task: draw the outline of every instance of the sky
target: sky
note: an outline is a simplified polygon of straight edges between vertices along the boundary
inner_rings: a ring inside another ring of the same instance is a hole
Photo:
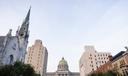
[[[63,57],[67,60],[69,67],[70,71],[79,71],[79,60],[83,52],[85,51],[84,48],[85,45],[93,45],[98,52],[111,52],[112,56],[116,54],[120,51],[125,50],[124,47],[128,45],[128,0],[0,0],[0,35],[6,35],[9,29],[13,29],[13,35],[15,35],[15,31],[16,31],[19,25],[20,27],[28,11],[30,6],[31,6],[30,26],[29,31],[30,29],[29,45],[27,46],[29,46],[33,45],[35,40],[37,39],[41,39],[43,43],[43,45],[47,47],[48,51],[48,65],[47,70],[50,72],[56,72],[58,63],[61,59]]]

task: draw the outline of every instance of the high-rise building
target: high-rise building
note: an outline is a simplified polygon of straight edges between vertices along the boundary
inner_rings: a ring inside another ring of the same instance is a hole
[[[46,76],[47,65],[48,53],[46,47],[43,46],[45,45],[43,45],[41,40],[37,40],[36,39],[35,44],[28,48],[28,51],[26,57],[25,63],[29,64],[34,68],[35,72],[41,75],[42,76]]]
[[[67,62],[63,57],[59,62],[58,67],[56,72],[49,72],[48,71],[47,76],[80,76],[80,73],[78,72],[73,72],[69,71],[69,67]]]
[[[10,29],[6,36],[0,36],[0,66],[6,65],[8,64],[12,64],[17,61],[19,61],[24,62],[25,58],[26,50],[28,42],[29,34],[29,29],[28,31],[29,27],[29,23],[30,9],[29,9],[28,13],[21,26],[16,32],[16,35],[14,36],[12,36],[12,30]]]
[[[97,52],[94,47],[95,46],[85,46],[85,51],[81,57],[79,63],[80,72],[80,76],[86,76],[91,72],[92,72],[102,65],[106,63],[108,60],[109,62],[109,56],[112,55],[108,52]]]

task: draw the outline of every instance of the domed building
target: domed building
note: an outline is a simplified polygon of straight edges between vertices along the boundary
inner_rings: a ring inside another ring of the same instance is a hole
[[[78,72],[70,72],[69,69],[67,61],[63,58],[59,61],[59,63],[57,69],[57,71],[55,72],[49,72],[48,71],[47,76],[80,76],[80,73]]]

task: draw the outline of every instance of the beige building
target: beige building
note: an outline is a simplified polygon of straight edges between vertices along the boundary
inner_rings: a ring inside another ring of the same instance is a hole
[[[79,63],[80,72],[80,76],[87,76],[89,73],[94,71],[99,67],[104,64],[108,61],[109,61],[109,57],[108,56],[112,55],[108,52],[97,52],[94,47],[95,46],[85,46],[85,51],[81,57]]]
[[[63,57],[59,62],[58,67],[56,72],[49,72],[48,71],[47,76],[80,76],[80,73],[78,72],[73,72],[69,71],[69,67],[67,62]]]
[[[35,44],[28,48],[28,52],[26,58],[26,63],[31,65],[34,69],[36,72],[37,73],[41,75],[42,76],[46,76],[47,62],[48,57],[48,53],[46,47],[44,47],[41,40],[37,40],[36,39]]]

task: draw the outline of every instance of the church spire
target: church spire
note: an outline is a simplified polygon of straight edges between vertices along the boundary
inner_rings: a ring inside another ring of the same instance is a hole
[[[29,20],[31,8],[31,6],[23,22],[19,31],[19,35],[20,37],[24,37],[25,38],[29,36],[28,34],[29,32],[28,27],[29,29]]]
[[[30,12],[31,11],[31,7],[30,7],[26,17],[22,25],[28,22],[29,22]]]

